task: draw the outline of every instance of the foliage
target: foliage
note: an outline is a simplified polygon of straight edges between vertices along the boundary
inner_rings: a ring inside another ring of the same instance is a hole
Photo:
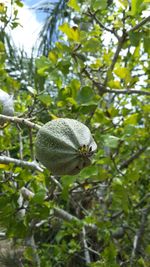
[[[47,56],[50,48],[52,47],[54,42],[59,38],[59,34],[58,27],[69,15],[69,14],[66,9],[67,9],[67,0],[55,0],[53,1],[43,1],[34,5],[33,8],[34,9],[39,12],[46,14],[46,17],[45,22],[39,35],[40,40],[38,44],[38,48],[39,54],[42,54]]]
[[[149,213],[150,209],[149,162],[149,137],[150,133],[149,114],[150,108],[148,99],[150,95],[148,83],[150,78],[148,57],[150,52],[149,47],[150,38],[149,33],[149,24],[150,18],[145,15],[148,8],[148,2],[144,0],[121,1],[117,2],[102,0],[68,0],[67,5],[68,12],[72,15],[59,28],[59,39],[49,51],[48,55],[26,61],[25,69],[29,75],[22,77],[16,74],[12,77],[8,62],[13,60],[8,53],[2,38],[0,45],[0,55],[1,89],[9,93],[14,93],[15,117],[5,117],[6,123],[1,129],[1,147],[0,166],[1,172],[0,195],[0,225],[7,238],[11,238],[17,246],[23,248],[23,255],[26,262],[23,266],[39,266],[43,267],[52,266],[83,266],[96,267],[141,266],[148,267],[150,260],[150,248],[149,244],[150,234]],[[34,150],[34,144],[38,126],[58,117],[67,117],[79,120],[89,127],[98,146],[97,155],[93,158],[92,165],[84,169],[77,176],[70,176],[54,177],[47,169],[42,170],[35,161]],[[8,19],[3,4],[0,13],[7,18],[3,23],[7,26]],[[15,68],[16,72],[21,69],[16,63]],[[22,80],[26,81],[22,87]],[[19,0],[14,3],[20,4]]]

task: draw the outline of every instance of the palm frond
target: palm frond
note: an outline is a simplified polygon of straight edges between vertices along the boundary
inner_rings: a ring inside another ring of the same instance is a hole
[[[64,21],[66,16],[67,4],[68,0],[57,0],[52,2],[52,0],[48,1],[42,1],[38,4],[34,5],[32,8],[40,12],[46,13],[46,17],[45,22],[39,36],[40,41],[38,47],[39,54],[47,55],[54,42],[58,39],[59,33],[58,26]],[[70,14],[67,14],[67,18],[69,15]]]

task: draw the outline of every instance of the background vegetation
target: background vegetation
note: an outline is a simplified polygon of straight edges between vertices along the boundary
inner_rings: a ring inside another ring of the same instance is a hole
[[[145,0],[120,1],[92,0],[80,0],[58,1],[47,11],[49,15],[44,25],[49,25],[41,35],[39,46],[38,57],[35,51],[30,58],[24,51],[18,51],[7,33],[7,29],[17,27],[19,22],[17,18],[17,6],[23,6],[19,0],[13,0],[9,15],[7,3],[0,2],[0,88],[9,94],[13,94],[14,102],[14,116],[0,115],[1,124],[0,135],[0,168],[1,172],[0,187],[0,237],[5,240],[0,242],[1,252],[0,260],[2,266],[32,266],[51,267],[81,266],[98,267],[139,266],[150,267],[150,261],[150,192],[150,168],[149,159],[150,114],[149,95],[150,64],[149,60],[150,46],[149,24],[150,18],[147,14],[149,1]],[[55,177],[35,161],[34,144],[38,126],[58,117],[67,117],[79,120],[89,127],[98,146],[98,150],[90,166],[81,171],[79,175]],[[53,24],[47,23],[53,20]]]

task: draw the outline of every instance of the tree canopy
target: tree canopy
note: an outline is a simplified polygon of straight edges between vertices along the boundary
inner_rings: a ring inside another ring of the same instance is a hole
[[[13,0],[11,4],[11,15],[9,11],[10,5],[6,2],[0,1],[0,117],[0,239],[0,258],[1,266],[12,266],[65,267],[101,267],[138,266],[149,267],[150,257],[150,192],[149,174],[150,170],[149,158],[150,128],[150,92],[149,88],[150,70],[149,56],[150,52],[150,36],[149,32],[150,16],[148,16],[148,0],[115,1],[99,0],[80,0],[58,1],[57,6],[62,6],[62,17],[59,9],[59,23],[51,18],[55,24],[53,29],[57,29],[56,40],[43,39],[41,44],[45,44],[45,49],[41,49],[38,57],[34,52],[30,58],[24,51],[19,52],[9,37],[7,29],[17,27],[19,23],[17,16],[19,7],[23,5],[20,0]],[[78,120],[88,126],[98,147],[91,164],[76,175],[55,176],[38,162],[35,157],[35,140],[37,132],[42,125],[49,121],[58,118],[70,118]]]

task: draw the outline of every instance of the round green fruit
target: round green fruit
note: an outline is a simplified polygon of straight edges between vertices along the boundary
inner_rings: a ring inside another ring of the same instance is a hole
[[[36,141],[35,145],[36,157],[42,164],[52,172],[52,174],[59,175],[74,175],[80,172],[80,170],[87,166],[91,164],[91,160],[90,159],[93,154],[96,150],[97,146],[94,140],[88,127],[82,123],[76,120],[72,119],[64,118],[53,120],[47,123],[41,127],[37,134]]]

